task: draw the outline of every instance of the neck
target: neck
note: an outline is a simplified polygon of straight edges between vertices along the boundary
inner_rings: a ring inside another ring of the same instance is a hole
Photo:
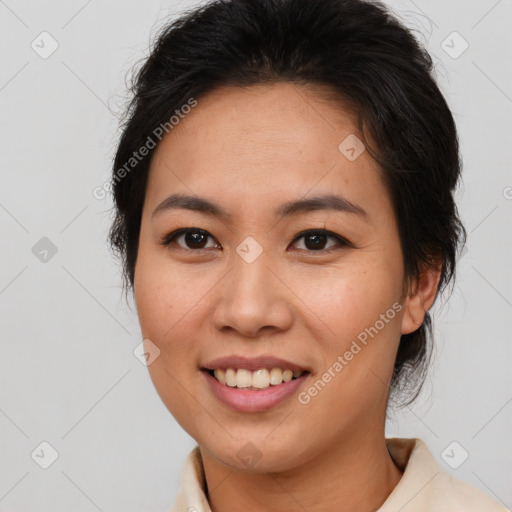
[[[212,512],[226,512],[234,510],[249,510],[253,512],[280,512],[284,510],[292,510],[314,512],[373,512],[381,506],[398,483],[403,472],[395,465],[387,449],[383,432],[361,432],[357,439],[344,440],[337,445],[327,447],[322,453],[298,466],[286,471],[270,473],[247,473],[233,470],[221,464],[206,451],[201,448],[206,479],[209,491],[208,498]]]

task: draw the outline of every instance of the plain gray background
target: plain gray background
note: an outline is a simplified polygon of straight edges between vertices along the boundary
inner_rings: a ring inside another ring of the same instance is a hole
[[[1,169],[0,210],[2,262],[0,269],[1,332],[0,385],[0,511],[167,511],[177,492],[183,460],[195,443],[174,420],[156,394],[146,368],[132,353],[141,341],[136,314],[122,301],[120,270],[105,244],[111,201],[94,199],[92,190],[108,180],[118,132],[116,114],[120,112],[126,96],[125,75],[147,52],[151,37],[169,16],[195,4],[191,2],[89,0],[47,1],[0,0],[0,35]],[[512,405],[511,371],[512,247],[510,240],[512,204],[511,146],[512,78],[512,1],[406,0],[389,3],[418,34],[435,59],[438,80],[458,123],[464,163],[464,185],[458,193],[459,208],[468,231],[467,250],[460,259],[457,282],[452,296],[435,307],[437,340],[433,364],[425,388],[415,405],[390,418],[385,435],[423,438],[443,469],[476,487],[510,508],[512,504]],[[51,461],[52,448],[59,456],[46,470],[40,466]],[[54,43],[59,47],[45,58]]]

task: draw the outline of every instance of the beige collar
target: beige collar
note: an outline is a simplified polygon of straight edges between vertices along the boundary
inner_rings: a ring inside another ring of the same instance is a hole
[[[442,470],[423,441],[417,438],[386,438],[386,444],[389,452],[395,463],[403,472],[402,478],[383,504],[376,512],[488,512],[510,512],[480,491],[457,479]],[[171,512],[212,512],[204,491],[206,484],[201,455],[198,445],[187,456],[182,471],[180,488]]]

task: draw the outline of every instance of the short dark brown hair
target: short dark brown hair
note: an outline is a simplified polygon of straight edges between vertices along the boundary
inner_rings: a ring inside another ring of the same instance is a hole
[[[121,179],[118,172],[154,131],[192,98],[196,99],[217,88],[227,85],[240,87],[286,81],[298,84],[327,86],[337,98],[357,112],[359,128],[366,148],[379,165],[394,206],[400,237],[407,283],[418,276],[423,266],[432,264],[433,257],[441,261],[441,279],[438,293],[454,278],[458,249],[465,240],[465,230],[459,218],[453,195],[462,170],[457,133],[451,112],[433,77],[433,61],[427,52],[383,3],[360,0],[215,0],[187,12],[167,24],[156,39],[150,53],[131,83],[132,99],[125,113],[125,119],[113,166],[112,185],[116,212],[108,237],[115,254],[122,260],[125,292],[133,287],[143,205],[153,147],[147,157]],[[423,383],[431,355],[432,327],[431,316],[427,313],[419,330],[401,337],[391,384],[391,391],[407,391],[405,406],[417,397]]]

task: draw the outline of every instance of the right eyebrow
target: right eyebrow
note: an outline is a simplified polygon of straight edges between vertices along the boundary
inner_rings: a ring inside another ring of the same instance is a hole
[[[205,198],[181,194],[177,193],[170,196],[160,203],[153,212],[152,217],[153,218],[162,212],[174,209],[185,209],[192,210],[214,216],[218,216],[227,219],[231,217],[224,209],[215,203]]]

